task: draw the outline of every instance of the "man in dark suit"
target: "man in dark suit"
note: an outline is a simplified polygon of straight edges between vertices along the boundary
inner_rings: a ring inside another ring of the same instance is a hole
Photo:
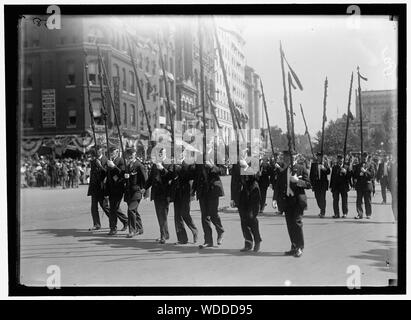
[[[196,177],[193,183],[192,195],[196,194],[200,205],[202,226],[204,233],[204,243],[198,247],[201,249],[214,246],[211,224],[213,223],[217,232],[217,243],[218,245],[222,244],[224,229],[221,222],[221,219],[218,213],[219,197],[224,196],[224,191],[220,176],[225,168],[217,166],[212,159],[208,158],[205,164],[196,164]]]
[[[363,212],[362,203],[364,198],[365,209],[366,213],[366,218],[370,220],[372,212],[371,201],[371,195],[373,188],[372,184],[372,180],[375,175],[374,166],[370,162],[366,160],[366,154],[364,154],[361,162],[357,165],[356,165],[354,170],[353,175],[356,181],[355,186],[357,193],[356,206],[358,215],[354,219],[363,219]]]
[[[320,213],[319,215],[322,219],[325,215],[326,205],[326,192],[328,189],[328,174],[330,174],[330,169],[326,157],[322,157],[321,151],[316,154],[316,157],[311,165],[310,174],[310,182],[315,195],[316,200],[319,208],[320,208]]]
[[[164,244],[169,239],[169,235],[167,219],[168,215],[170,199],[170,194],[172,175],[170,168],[171,164],[165,163],[167,158],[166,149],[161,148],[156,156],[155,162],[152,167],[144,189],[147,190],[151,187],[151,200],[154,201],[155,208],[160,230],[160,236],[157,240],[160,244]]]
[[[267,157],[263,157],[260,161],[260,175],[259,173],[258,183],[261,196],[260,209],[258,210],[262,213],[263,212],[266,205],[266,200],[267,190],[270,184],[270,165],[269,161]]]
[[[308,176],[308,172],[305,167],[295,163],[291,166],[290,152],[288,150],[283,152],[283,167],[279,171],[276,187],[276,200],[278,204],[285,212],[287,227],[291,243],[291,250],[284,253],[297,257],[301,256],[304,248],[303,225],[302,220],[303,212],[307,207],[307,200],[305,190],[311,188],[310,182]]]
[[[136,151],[133,147],[127,150],[127,162],[128,160],[126,171],[124,175],[126,182],[126,188],[124,196],[124,200],[127,202],[128,208],[127,214],[128,216],[128,221],[129,233],[126,237],[131,238],[138,234],[143,234],[143,227],[141,217],[138,211],[139,204],[145,192],[144,188],[147,178],[147,174],[145,168],[142,164],[136,157]]]
[[[110,150],[110,158],[107,162],[106,171],[107,169],[107,190],[109,198],[110,210],[110,230],[109,235],[115,235],[117,232],[117,218],[123,223],[123,227],[121,231],[127,230],[128,220],[127,216],[122,212],[120,207],[121,201],[123,197],[124,191],[124,182],[125,164],[123,159],[119,155],[119,149],[113,146]]]
[[[110,216],[108,199],[105,197],[104,192],[105,185],[104,184],[104,180],[106,176],[106,170],[107,158],[104,156],[103,151],[101,146],[97,146],[91,150],[90,173],[90,178],[87,196],[91,196],[91,212],[93,223],[93,228],[90,230],[99,230],[101,227],[100,219],[98,209],[98,204],[109,219]]]
[[[387,186],[389,189],[389,184],[388,175],[390,168],[390,164],[388,160],[388,156],[385,155],[382,160],[382,161],[378,166],[378,168],[376,178],[377,182],[381,184],[381,188],[382,200],[383,198],[382,204],[386,204],[386,196]]]
[[[180,158],[170,167],[173,177],[171,189],[171,200],[174,204],[174,217],[177,239],[178,240],[176,244],[188,244],[188,237],[184,226],[184,222],[191,231],[193,235],[193,242],[197,243],[198,231],[194,223],[190,214],[191,191],[192,185],[192,181],[195,176],[195,164],[189,164],[185,162],[186,152],[183,151]]]
[[[281,215],[285,212],[282,210],[283,209],[278,207],[278,204],[276,200],[275,201],[276,197],[275,193],[276,191],[275,185],[276,187],[279,171],[280,173],[281,166],[279,162],[280,157],[279,157],[278,153],[275,153],[273,157],[270,160],[270,181],[273,191],[273,198],[272,205],[275,210],[277,210],[276,214]]]
[[[333,206],[334,214],[333,218],[340,218],[339,203],[340,194],[341,195],[342,203],[342,217],[346,218],[348,211],[347,199],[348,197],[348,192],[351,186],[351,178],[352,172],[349,168],[349,163],[343,164],[343,156],[339,155],[337,157],[337,162],[332,168],[331,178],[330,183],[330,187],[333,197]]]
[[[260,171],[254,171],[250,164],[247,163],[245,157],[242,157],[238,164],[233,164],[231,184],[231,207],[237,207],[239,211],[243,236],[245,241],[244,248],[239,251],[245,252],[253,249],[253,243],[254,245],[254,252],[258,252],[260,250],[261,236],[259,230],[259,225],[257,217],[260,208],[261,202],[260,188],[258,182]]]

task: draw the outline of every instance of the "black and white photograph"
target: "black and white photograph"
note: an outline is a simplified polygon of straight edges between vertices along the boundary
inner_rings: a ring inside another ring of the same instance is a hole
[[[8,180],[16,164],[16,178],[7,188],[17,194],[8,198],[9,250],[13,251],[14,290],[30,295],[30,290],[53,294],[69,290],[94,288],[99,296],[99,288],[127,290],[134,295],[153,293],[158,287],[163,294],[257,294],[289,293],[302,287],[306,295],[329,287],[348,294],[399,289],[405,244],[405,191],[398,182],[405,179],[405,76],[400,76],[406,43],[399,41],[405,18],[405,5],[340,4],[321,9],[321,5],[268,6],[232,5],[210,8],[191,6],[87,5],[45,4],[4,6],[6,48],[11,38],[5,69],[14,76],[6,79],[7,133]],[[13,59],[16,69],[6,64]]]

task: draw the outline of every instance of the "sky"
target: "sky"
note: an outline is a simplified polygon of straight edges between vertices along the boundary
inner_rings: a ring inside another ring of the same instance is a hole
[[[313,135],[321,129],[325,78],[328,77],[327,112],[327,120],[334,120],[347,111],[351,72],[354,71],[351,110],[355,117],[355,90],[358,86],[356,70],[359,65],[361,74],[369,79],[361,82],[362,90],[397,89],[397,22],[389,20],[388,16],[361,16],[359,20],[344,16],[257,16],[243,16],[230,18],[243,30],[243,36],[246,42],[245,53],[247,62],[262,78],[271,127],[276,125],[286,131],[286,126],[279,47],[280,40],[287,59],[299,78],[303,86],[303,91],[293,90],[293,103],[295,115],[295,132],[304,134],[305,128],[299,108],[300,102],[303,107],[310,134]]]

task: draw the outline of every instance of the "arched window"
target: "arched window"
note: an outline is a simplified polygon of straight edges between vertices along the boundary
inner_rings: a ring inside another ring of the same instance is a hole
[[[136,110],[135,105],[131,104],[131,123],[134,128],[136,125]]]
[[[95,85],[98,83],[97,80],[97,69],[98,71],[97,65],[97,61],[95,60],[88,62],[88,66],[89,80],[90,84]]]
[[[127,104],[125,103],[123,103],[123,123],[124,127],[127,127]]]
[[[104,121],[102,113],[102,106],[101,99],[97,98],[92,100],[92,105],[93,115],[94,121],[96,125],[103,125],[104,123]]]
[[[133,72],[131,71],[129,71],[130,83],[130,92],[134,94],[135,94],[135,77]]]

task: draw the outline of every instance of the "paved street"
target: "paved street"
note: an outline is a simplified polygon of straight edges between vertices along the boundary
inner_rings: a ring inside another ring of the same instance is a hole
[[[355,191],[349,193],[349,219],[332,219],[332,202],[331,193],[327,192],[327,218],[321,219],[317,216],[319,212],[312,191],[307,191],[309,207],[304,216],[305,251],[301,259],[282,255],[290,246],[284,217],[275,216],[271,204],[272,192],[269,188],[266,211],[259,216],[260,228],[263,240],[260,253],[243,253],[238,250],[244,246],[238,213],[231,210],[223,210],[221,217],[226,231],[223,244],[218,247],[199,250],[197,245],[190,243],[186,245],[173,245],[176,241],[172,205],[169,214],[170,241],[164,245],[154,242],[160,233],[152,202],[145,201],[140,205],[144,227],[144,234],[133,239],[125,238],[127,232],[120,232],[114,237],[107,235],[108,219],[102,216],[103,230],[92,232],[87,230],[91,225],[90,198],[86,196],[88,186],[82,186],[78,189],[58,189],[38,188],[21,190],[21,283],[32,286],[46,286],[47,266],[54,265],[60,266],[62,286],[215,286],[345,286],[348,276],[347,269],[351,264],[361,268],[361,286],[387,286],[389,278],[396,278],[397,225],[394,219],[390,205],[381,205],[381,195],[377,184],[377,192],[373,200],[373,216],[371,220],[357,221],[353,219],[355,215]],[[203,239],[198,201],[192,203],[192,216],[200,232],[199,244]],[[221,209],[229,205],[230,177],[223,177],[226,196],[219,201]],[[124,202],[121,207],[126,211],[126,206]],[[388,193],[388,204],[392,198]]]

